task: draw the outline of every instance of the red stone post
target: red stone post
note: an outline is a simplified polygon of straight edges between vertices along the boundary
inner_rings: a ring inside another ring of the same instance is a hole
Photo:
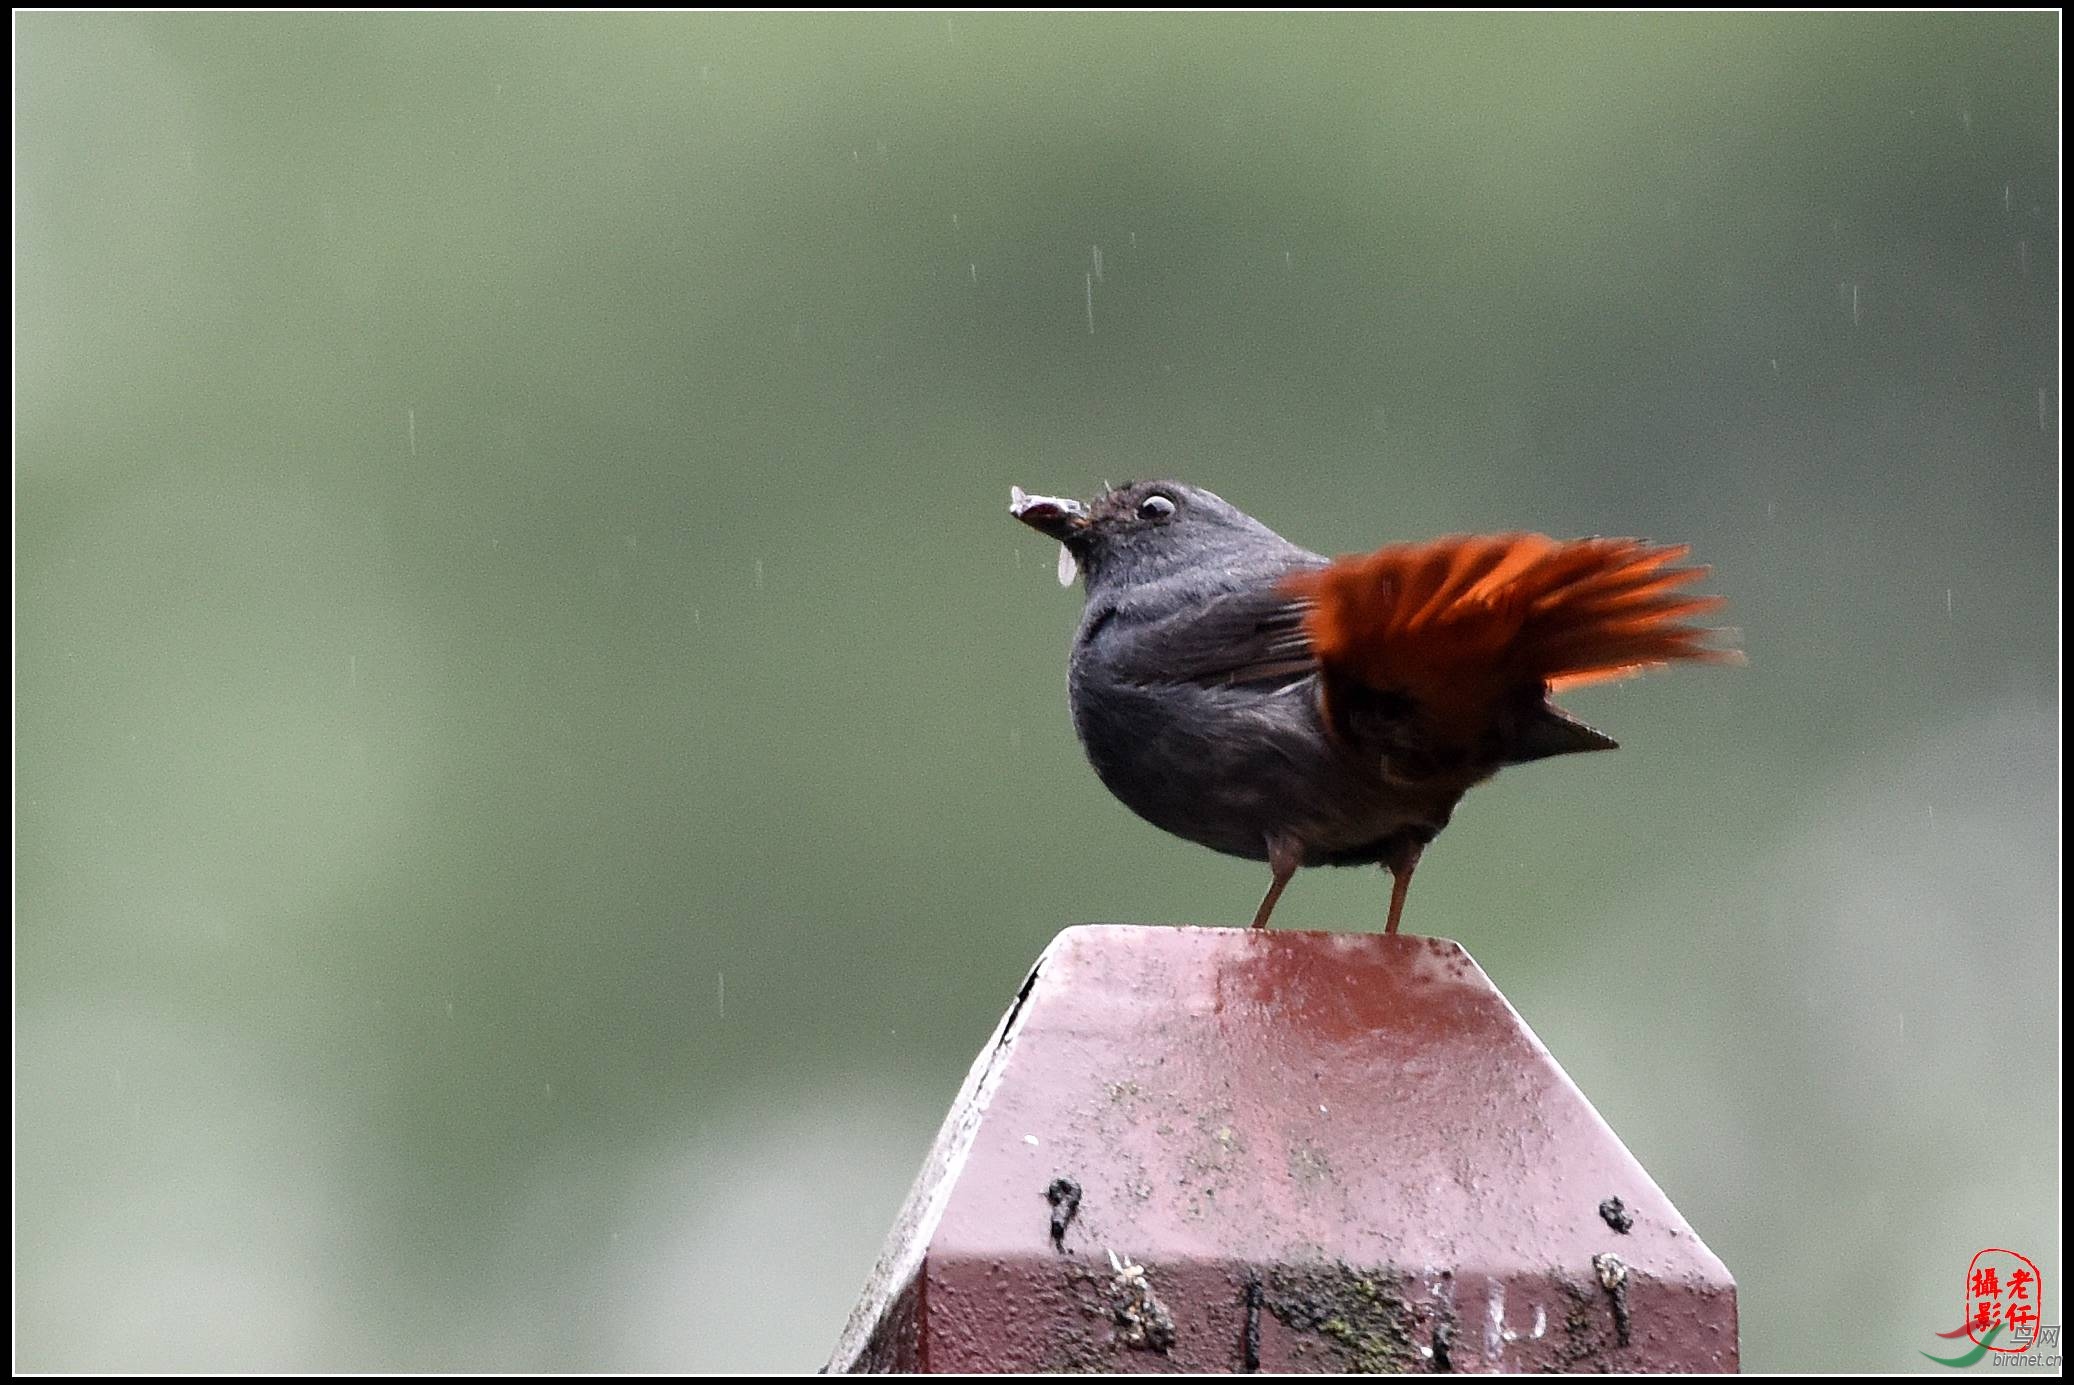
[[[1407,936],[1088,925],[1065,930],[1045,952],[964,1083],[829,1365],[832,1371],[1729,1371],[1739,1364],[1735,1283],[1471,958],[1453,941]]]

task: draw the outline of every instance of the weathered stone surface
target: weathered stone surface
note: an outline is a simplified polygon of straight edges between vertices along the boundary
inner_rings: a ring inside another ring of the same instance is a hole
[[[838,1371],[1128,1370],[1519,1371],[1735,1370],[1739,1359],[1734,1282],[1464,950],[1451,941],[1407,936],[1089,926],[1067,929],[1049,947],[967,1078],[829,1367]]]

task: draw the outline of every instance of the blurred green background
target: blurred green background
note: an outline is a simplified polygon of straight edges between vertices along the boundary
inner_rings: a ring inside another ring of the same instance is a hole
[[[2038,1260],[2059,1322],[2057,31],[2056,16],[42,15],[16,19],[16,1365],[36,1369],[812,1369],[823,1360],[963,1070],[1042,945],[1076,920],[1243,922],[1265,873],[1158,834],[1107,797],[1074,745],[1062,680],[1077,598],[1052,585],[1053,549],[1006,518],[1009,485],[1087,493],[1106,478],[1182,476],[1326,552],[1458,530],[1514,527],[1692,540],[1745,633],[1747,670],[1695,670],[1570,699],[1626,749],[1513,771],[1473,794],[1420,873],[1411,926],[1463,939],[1740,1280],[1748,1367],[1911,1369],[1954,1323],[1966,1261],[1991,1244]],[[1379,871],[1314,872],[1296,882],[1278,924],[1373,929],[1388,897]]]

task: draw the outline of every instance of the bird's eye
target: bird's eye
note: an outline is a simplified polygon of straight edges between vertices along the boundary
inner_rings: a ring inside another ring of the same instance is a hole
[[[1175,502],[1165,495],[1153,494],[1141,502],[1137,512],[1139,517],[1146,520],[1160,520],[1172,515],[1176,508]]]

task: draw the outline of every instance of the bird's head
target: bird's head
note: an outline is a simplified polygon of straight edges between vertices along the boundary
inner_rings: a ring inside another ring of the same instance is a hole
[[[1059,576],[1062,585],[1070,584],[1075,575],[1084,575],[1091,589],[1099,584],[1153,581],[1182,572],[1201,569],[1222,570],[1263,549],[1286,549],[1286,541],[1212,492],[1175,481],[1143,481],[1116,486],[1089,502],[1026,494],[1019,487],[1012,490],[1010,514],[1062,543]]]

